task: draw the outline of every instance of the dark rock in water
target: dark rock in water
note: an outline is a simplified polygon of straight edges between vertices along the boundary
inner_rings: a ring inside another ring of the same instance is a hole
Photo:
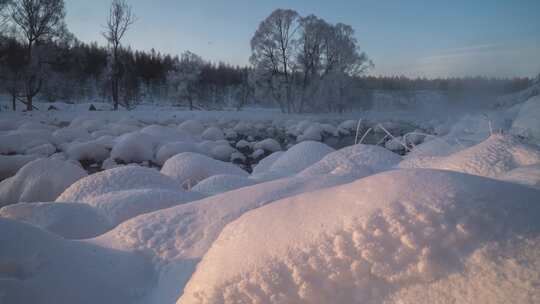
[[[50,111],[56,111],[59,109],[55,107],[56,106],[50,105],[47,110]]]
[[[96,107],[92,104],[91,104],[89,108],[89,111],[97,111]]]

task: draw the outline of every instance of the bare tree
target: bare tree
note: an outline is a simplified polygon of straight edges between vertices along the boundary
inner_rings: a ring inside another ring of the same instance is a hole
[[[300,23],[300,17],[296,11],[281,9],[277,9],[260,24],[251,41],[252,55],[250,60],[256,70],[260,83],[264,84],[279,104],[283,112],[294,112],[293,91],[293,86],[296,67],[296,56]]]
[[[43,58],[39,58],[35,53],[37,47],[42,42],[55,37],[65,30],[64,17],[65,17],[64,0],[12,0],[10,3],[10,19],[17,27],[24,38],[26,47],[26,69],[24,77],[24,94],[28,111],[34,110],[33,99],[41,90],[45,75],[43,69]]]
[[[111,57],[112,62],[111,71],[111,85],[114,110],[118,110],[119,98],[119,86],[121,75],[122,77],[119,57],[119,50],[121,46],[121,41],[130,27],[136,20],[136,18],[132,11],[132,7],[127,4],[126,0],[113,0],[111,4],[109,17],[103,35],[108,42],[112,52]]]
[[[0,29],[2,29],[3,31],[4,26],[5,26],[9,19],[9,15],[7,11],[8,5],[10,2],[10,0],[0,0]]]
[[[200,94],[200,83],[202,68],[204,62],[202,58],[192,52],[186,51],[181,56],[180,60],[174,63],[174,69],[170,71],[167,78],[168,82],[172,84],[173,90],[172,95],[180,102],[183,100],[187,100],[189,105],[190,110],[194,110],[194,101]]]

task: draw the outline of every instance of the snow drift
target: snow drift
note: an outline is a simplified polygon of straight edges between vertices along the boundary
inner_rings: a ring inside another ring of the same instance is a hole
[[[538,258],[540,247],[540,225],[537,220],[540,215],[540,192],[529,188],[464,174],[427,170],[397,170],[383,173],[362,179],[350,184],[286,199],[249,212],[225,228],[199,264],[178,303],[434,303],[506,303],[510,302],[533,303],[540,297],[540,292],[535,286],[540,283]],[[491,293],[490,287],[504,286],[506,290]],[[480,289],[471,289],[468,284],[473,284]],[[437,292],[443,295],[440,299],[433,295]]]

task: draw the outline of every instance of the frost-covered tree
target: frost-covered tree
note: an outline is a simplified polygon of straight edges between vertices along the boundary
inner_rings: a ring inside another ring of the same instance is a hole
[[[33,110],[33,98],[41,91],[45,77],[45,59],[42,53],[43,47],[43,43],[56,37],[66,30],[64,20],[65,15],[64,0],[11,0],[9,5],[10,7],[10,21],[16,26],[24,40],[26,60],[26,67],[24,73],[24,95],[28,112]]]
[[[118,110],[119,98],[119,90],[121,77],[122,77],[120,60],[119,56],[120,54],[121,42],[127,31],[136,20],[136,18],[132,11],[132,7],[127,4],[126,0],[113,0],[111,4],[109,17],[103,35],[108,42],[111,50],[111,55],[110,59],[112,60],[110,72],[111,82],[111,87],[114,110]]]
[[[339,23],[330,28],[329,34],[326,36],[325,49],[323,53],[322,68],[323,66],[322,77],[322,87],[327,90],[333,92],[329,95],[333,96],[328,101],[330,110],[343,112],[344,108],[345,98],[347,90],[355,78],[360,76],[368,69],[374,65],[368,58],[366,54],[360,51],[357,40],[354,36],[354,31],[351,26]]]
[[[169,73],[167,79],[171,86],[172,92],[171,94],[178,103],[182,103],[183,100],[187,100],[189,105],[190,110],[194,110],[194,102],[200,94],[200,84],[201,74],[204,63],[201,57],[191,52],[187,51],[181,55],[181,58],[174,63],[174,68]]]
[[[312,100],[317,92],[322,76],[323,64],[322,59],[324,55],[324,51],[327,49],[326,45],[332,32],[332,26],[322,19],[314,15],[310,15],[301,19],[301,36],[300,41],[301,47],[297,56],[298,64],[302,74],[301,91],[301,95],[299,108],[299,112],[303,112],[307,100]]]
[[[300,22],[300,16],[295,10],[277,9],[260,24],[251,41],[252,55],[250,59],[251,64],[254,66],[258,84],[271,93],[271,95],[278,103],[282,111],[290,113],[294,111],[294,92],[293,92],[297,66],[297,56]]]
[[[366,55],[360,51],[352,27],[340,23],[333,25],[314,15],[301,17],[293,10],[277,9],[260,24],[251,42],[252,55],[250,60],[254,68],[254,73],[258,90],[267,91],[278,103],[283,112],[303,112],[308,104],[312,109],[316,106],[314,102],[324,86],[332,86],[335,97],[326,101],[338,105],[343,103],[345,91],[351,80],[364,72],[370,65]]]

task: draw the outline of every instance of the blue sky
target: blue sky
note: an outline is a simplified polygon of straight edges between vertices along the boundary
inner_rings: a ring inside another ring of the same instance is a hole
[[[261,1],[257,0],[130,0],[134,11],[139,19],[128,34],[125,42],[134,48],[148,50],[152,48],[164,52],[175,54],[190,50],[209,60],[224,61],[235,64],[247,64],[250,53],[249,42],[259,23],[276,8],[293,8],[302,15],[315,14],[333,23],[340,22],[352,25],[362,48],[375,63],[375,68],[369,73],[376,75],[397,75],[433,77],[484,75],[489,76],[532,76],[540,73],[540,0],[332,0]],[[66,0],[68,28],[82,41],[104,43],[100,33],[107,17],[110,0]]]

